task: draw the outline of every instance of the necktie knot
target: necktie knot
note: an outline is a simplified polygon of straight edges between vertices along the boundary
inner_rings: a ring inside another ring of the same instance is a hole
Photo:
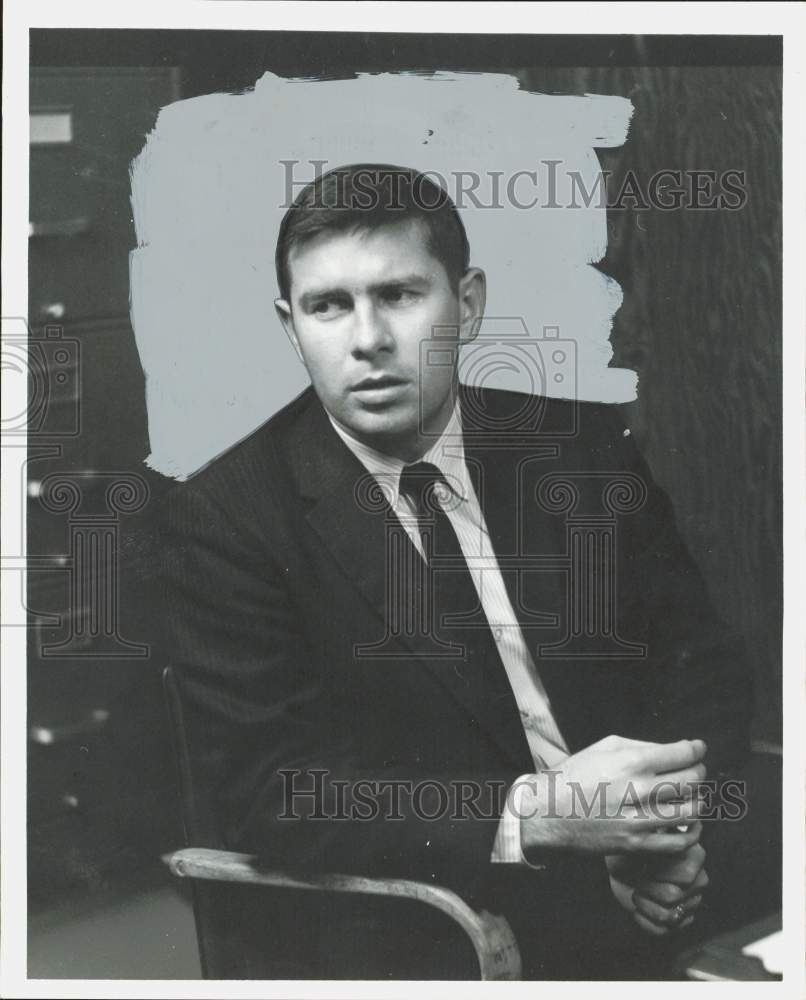
[[[419,514],[432,515],[442,512],[442,506],[453,493],[453,491],[444,475],[436,465],[421,461],[404,467],[401,472],[399,484],[399,493],[411,500]]]

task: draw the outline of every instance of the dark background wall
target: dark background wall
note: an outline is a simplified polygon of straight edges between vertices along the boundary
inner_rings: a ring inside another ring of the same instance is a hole
[[[661,170],[743,172],[747,202],[738,210],[644,208],[628,197],[609,212],[609,250],[600,267],[621,282],[625,302],[614,319],[612,363],[633,368],[640,374],[638,401],[622,408],[655,475],[672,496],[683,535],[697,559],[721,613],[747,639],[756,669],[756,736],[780,743],[782,590],[781,515],[781,71],[775,66],[650,65],[646,66],[529,69],[524,75],[530,89],[627,96],[636,107],[628,141],[621,149],[599,151],[603,168],[613,172],[608,185],[616,202],[630,171],[646,186],[652,176]],[[649,56],[653,43],[637,39],[637,49]]]
[[[129,642],[151,643],[158,627],[149,589],[150,566],[158,553],[151,523],[154,505],[169,484],[142,468],[148,445],[142,374],[128,320],[127,253],[134,246],[127,169],[162,105],[180,97],[249,87],[264,70],[290,76],[346,77],[357,71],[454,69],[517,72],[523,86],[544,92],[619,94],[631,98],[636,110],[628,144],[599,154],[615,191],[629,170],[645,185],[656,170],[744,170],[747,201],[741,211],[661,210],[629,201],[609,213],[609,250],[600,267],[621,282],[626,298],[613,326],[614,365],[638,369],[639,400],[623,409],[651,466],[674,500],[680,525],[726,618],[748,638],[758,676],[755,737],[780,742],[781,676],[781,40],[761,38],[479,37],[283,34],[275,32],[32,31],[32,106],[74,105],[76,134],[71,149],[32,148],[31,219],[46,228],[31,240],[29,321],[39,339],[56,306],[60,331],[81,346],[81,432],[62,443],[58,457],[31,462],[30,476],[40,483],[50,474],[92,472],[84,481],[91,499],[103,495],[104,475],[137,474],[147,483],[148,499],[137,512],[119,518],[120,632]],[[65,884],[91,889],[155,863],[181,836],[174,809],[170,755],[155,657],[52,657],[42,656],[43,643],[62,641],[71,628],[64,567],[30,575],[29,606],[39,612],[62,612],[60,628],[32,627],[29,663],[29,720],[32,732],[48,729],[56,743],[32,740],[29,759],[31,898],[44,900]],[[29,506],[29,550],[45,557],[67,550],[68,516],[45,510],[34,489]],[[74,235],[47,235],[49,222],[86,220]]]

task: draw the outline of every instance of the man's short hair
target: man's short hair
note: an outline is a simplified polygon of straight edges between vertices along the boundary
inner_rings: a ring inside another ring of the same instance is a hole
[[[464,226],[454,204],[445,190],[426,175],[409,168],[380,164],[355,164],[336,168],[323,174],[302,190],[284,216],[279,231],[275,261],[280,296],[290,302],[289,255],[322,234],[367,231],[419,219],[426,228],[429,252],[443,265],[454,290],[469,267],[469,247]]]

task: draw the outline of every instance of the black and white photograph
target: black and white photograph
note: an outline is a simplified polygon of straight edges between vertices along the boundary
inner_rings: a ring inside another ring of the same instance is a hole
[[[3,996],[460,996],[468,981],[552,983],[552,992],[593,984],[755,982],[758,995],[803,987],[803,121],[803,8],[780,4],[577,4],[385,4],[229,3],[148,3],[139,11],[13,3],[5,15],[2,371],[3,597]]]

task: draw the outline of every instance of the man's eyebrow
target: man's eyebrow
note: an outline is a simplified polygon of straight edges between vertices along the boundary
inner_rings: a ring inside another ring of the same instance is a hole
[[[421,288],[430,286],[431,281],[428,276],[416,273],[406,275],[391,277],[389,279],[377,282],[369,286],[368,290],[371,294],[390,289],[404,287],[412,287]],[[330,287],[315,288],[305,292],[299,297],[300,305],[303,309],[308,308],[322,300],[337,298],[352,298],[352,293],[343,287],[334,286]]]
[[[306,308],[321,300],[337,298],[347,298],[351,297],[349,292],[345,289],[340,287],[335,286],[330,288],[312,289],[302,294],[299,301],[302,308]]]
[[[421,274],[415,273],[398,277],[393,277],[370,286],[370,290],[374,292],[380,290],[408,286],[413,286],[422,287],[430,285],[431,281],[429,277]]]

